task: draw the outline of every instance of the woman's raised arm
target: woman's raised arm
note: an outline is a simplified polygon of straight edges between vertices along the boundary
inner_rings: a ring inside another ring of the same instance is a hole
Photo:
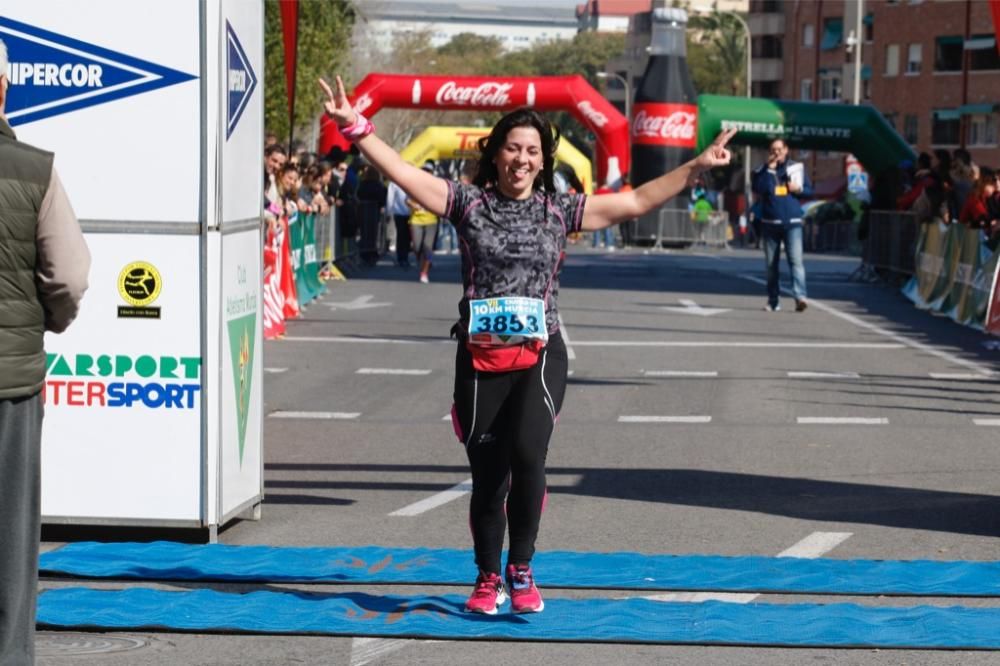
[[[731,158],[730,152],[725,146],[736,133],[737,129],[729,129],[719,134],[710,146],[693,160],[631,191],[592,196],[587,198],[582,221],[582,231],[599,230],[640,216],[661,205],[691,185],[696,177],[705,170],[728,164]]]
[[[446,181],[408,163],[391,147],[370,131],[354,141],[367,161],[376,167],[383,175],[403,189],[410,197],[420,203],[423,207],[439,216],[444,216],[448,198],[448,187]],[[340,129],[349,131],[359,124],[364,125],[367,121],[356,113],[348,101],[342,80],[336,76],[336,92],[323,79],[319,79],[319,83],[327,98],[323,106],[327,115]]]

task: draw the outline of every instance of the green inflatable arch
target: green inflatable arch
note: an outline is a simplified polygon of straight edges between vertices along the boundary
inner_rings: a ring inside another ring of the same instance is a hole
[[[739,131],[731,143],[764,147],[774,138],[781,137],[793,148],[836,151],[853,153],[870,174],[876,175],[907,160],[912,163],[916,158],[914,151],[876,109],[869,106],[857,106],[744,98],[701,94],[698,98],[698,151],[703,150],[724,129],[736,127]]]

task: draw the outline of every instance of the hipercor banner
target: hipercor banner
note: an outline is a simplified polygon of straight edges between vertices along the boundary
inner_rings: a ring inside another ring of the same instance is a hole
[[[199,158],[199,100],[198,2],[106,0],[96,3],[71,0],[4,0],[0,12],[0,37],[7,46],[10,84],[5,105],[6,116],[21,141],[55,153],[57,169],[86,232],[91,220],[105,225],[119,221],[171,224],[198,222],[199,170],[191,167]]]

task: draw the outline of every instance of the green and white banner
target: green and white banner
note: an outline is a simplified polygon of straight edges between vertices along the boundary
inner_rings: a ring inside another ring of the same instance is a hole
[[[959,323],[983,329],[1000,252],[991,252],[984,242],[981,232],[956,224],[946,225],[936,221],[922,225],[916,248],[916,273],[902,289],[903,293],[921,309],[933,310],[949,317]]]

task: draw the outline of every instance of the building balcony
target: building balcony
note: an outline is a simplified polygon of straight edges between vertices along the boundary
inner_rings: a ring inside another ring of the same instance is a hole
[[[785,31],[785,17],[784,13],[760,13],[762,14],[751,13],[746,20],[752,36],[757,37],[764,35],[782,35]]]
[[[783,78],[783,60],[776,58],[753,58],[751,65],[752,80],[755,82],[764,81],[781,81]]]

